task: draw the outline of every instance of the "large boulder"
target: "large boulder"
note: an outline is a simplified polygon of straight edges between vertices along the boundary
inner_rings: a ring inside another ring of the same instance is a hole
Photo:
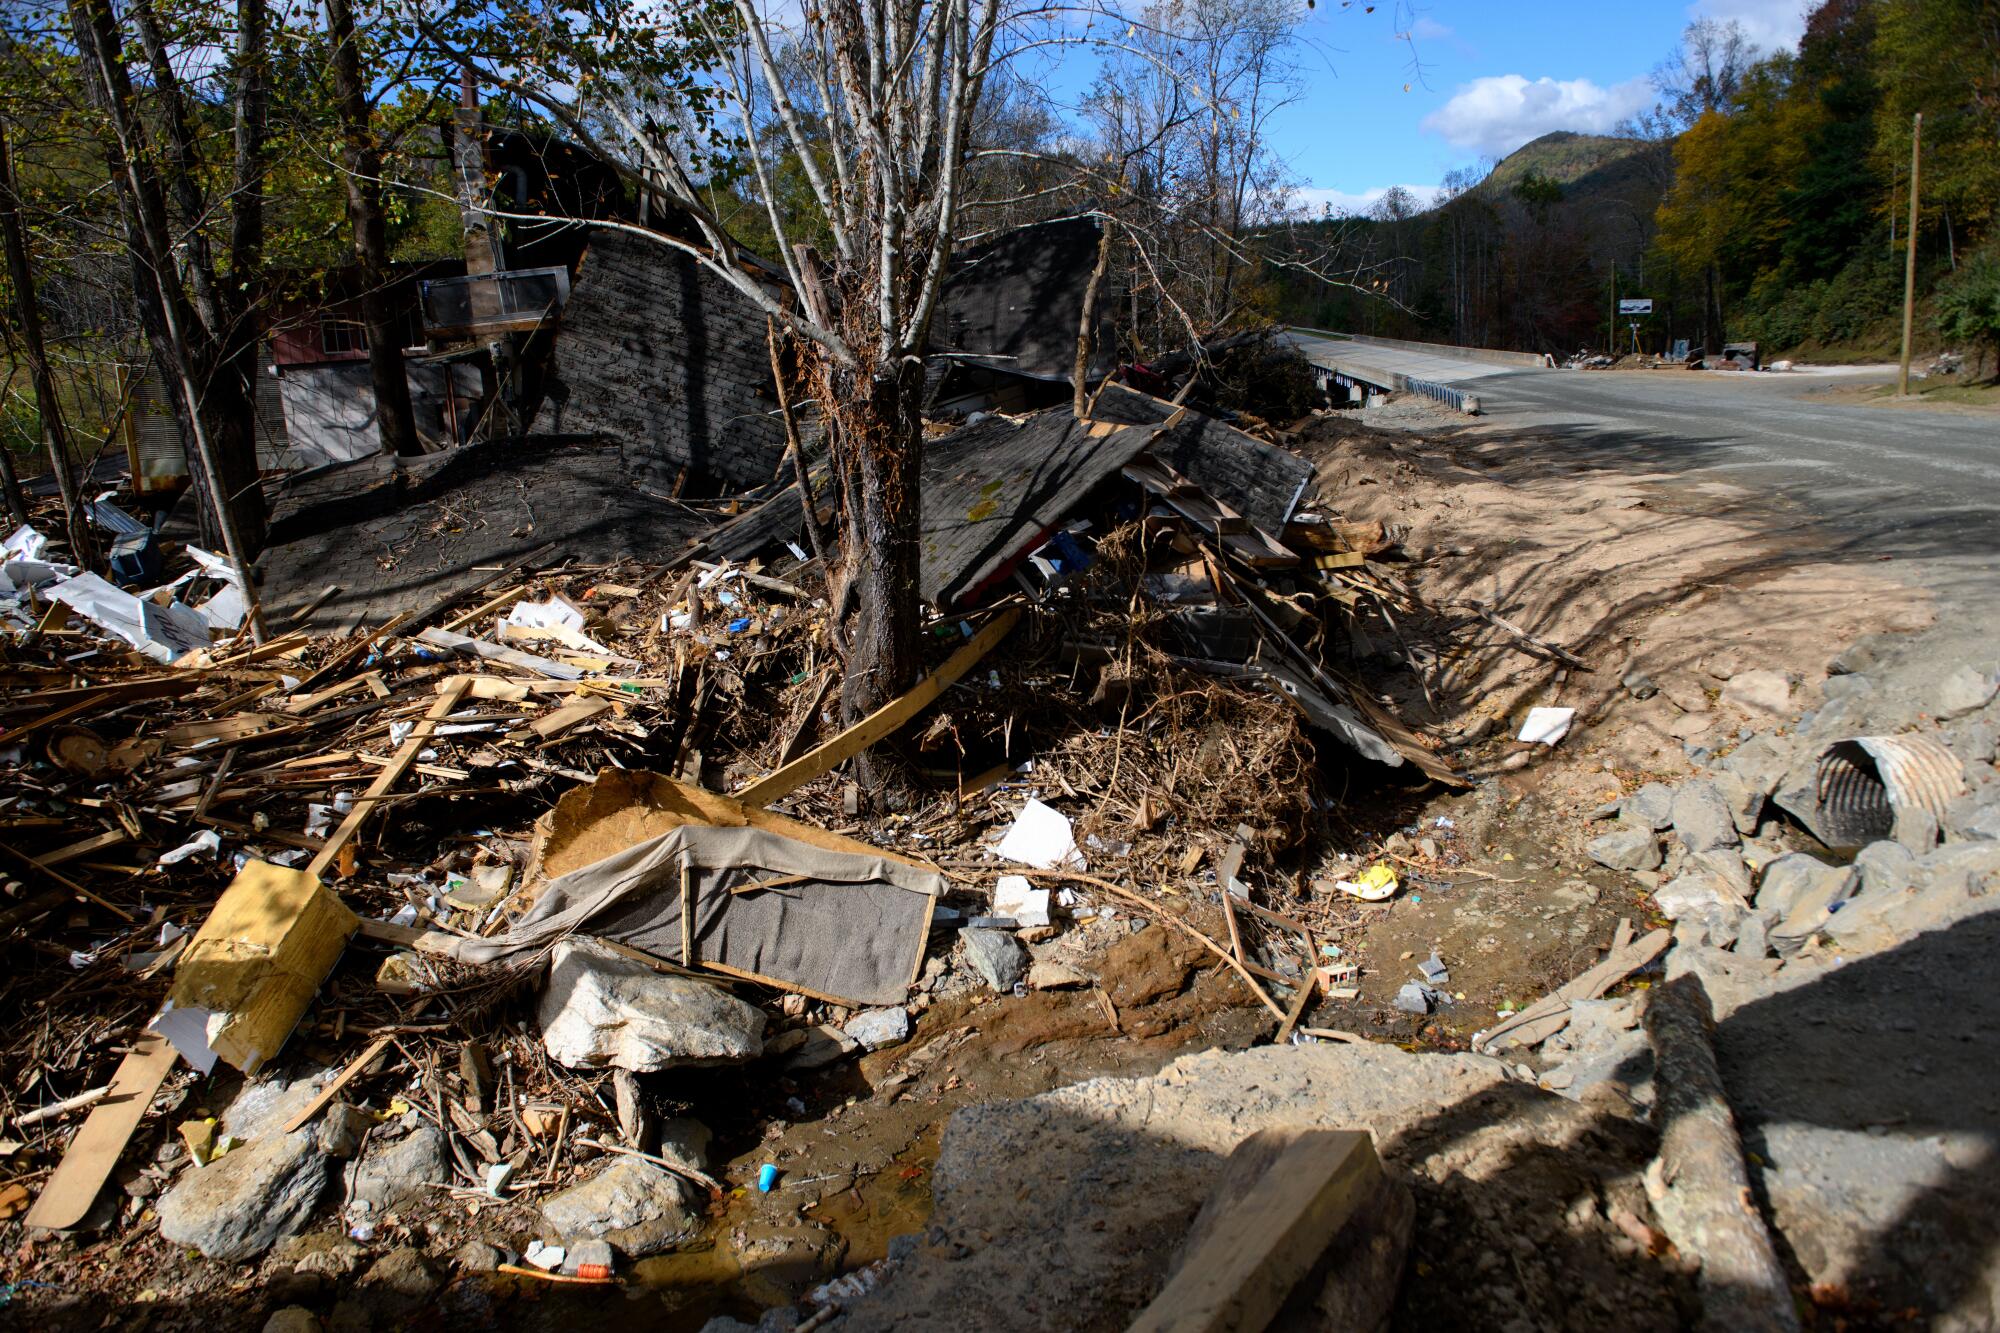
[[[1728,802],[1714,783],[1703,779],[1694,779],[1680,786],[1675,793],[1671,809],[1672,825],[1684,847],[1691,853],[1738,845],[1740,840],[1734,815]]]
[[[291,1134],[272,1134],[232,1150],[202,1167],[191,1167],[161,1200],[158,1209],[161,1236],[178,1244],[194,1248],[210,1259],[237,1262],[257,1257],[280,1240],[304,1228],[329,1185],[328,1159],[319,1148],[316,1131],[309,1125]]]
[[[749,1061],[763,1053],[764,1012],[703,980],[662,974],[593,940],[573,937],[556,944],[537,1009],[544,1042],[551,1057],[571,1068],[619,1067],[642,1074],[676,1066],[717,1065]]]
[[[1655,834],[1648,828],[1623,827],[1591,840],[1585,850],[1592,860],[1611,869],[1631,871],[1650,871],[1658,868],[1662,859],[1662,850]]]
[[[589,1179],[546,1199],[540,1207],[545,1224],[563,1244],[585,1239],[606,1241],[629,1257],[642,1257],[658,1252],[694,1235],[702,1220],[687,1183],[646,1160],[620,1155]]]

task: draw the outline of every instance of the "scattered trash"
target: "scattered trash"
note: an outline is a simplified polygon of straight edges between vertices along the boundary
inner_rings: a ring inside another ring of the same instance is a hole
[[[1533,707],[1530,711],[1517,739],[1522,742],[1543,744],[1552,747],[1566,736],[1573,722],[1576,710],[1565,707]]]
[[[1386,900],[1398,890],[1399,882],[1394,869],[1386,862],[1378,862],[1353,880],[1338,880],[1333,883],[1338,890],[1360,900],[1373,902]]]
[[[767,1163],[760,1166],[757,1177],[757,1187],[760,1193],[771,1193],[777,1186],[780,1176],[779,1168],[774,1164]]]
[[[1087,863],[1075,842],[1071,824],[1068,818],[1040,801],[1030,798],[995,849],[999,857],[1039,869],[1049,870],[1061,868],[1083,870]]]

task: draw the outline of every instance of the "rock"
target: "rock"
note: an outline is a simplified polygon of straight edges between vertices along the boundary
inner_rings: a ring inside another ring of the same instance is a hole
[[[1711,875],[1723,884],[1743,902],[1748,902],[1752,893],[1752,876],[1749,868],[1738,850],[1729,848],[1716,848],[1689,857],[1689,869]]]
[[[1850,871],[1843,874],[1821,877],[1799,896],[1780,922],[1768,932],[1772,945],[1782,955],[1788,955],[1803,946],[1808,939],[1826,925],[1834,912],[1852,896],[1858,877]]]
[[[1754,836],[1762,820],[1768,794],[1758,790],[1736,773],[1724,770],[1716,772],[1711,780],[1729,810],[1734,826],[1741,835]]]
[[[663,975],[590,939],[572,938],[556,943],[537,1013],[550,1056],[570,1068],[618,1067],[642,1074],[672,1067],[730,1064],[754,1059],[763,1052],[764,1012],[709,983],[687,977]]]
[[[1762,914],[1753,912],[1745,915],[1738,924],[1738,930],[1734,951],[1741,956],[1756,959],[1762,959],[1769,955],[1768,926]]]
[[[293,1305],[276,1310],[263,1325],[263,1333],[321,1333],[321,1323],[311,1311],[301,1306]]]
[[[706,1172],[713,1135],[709,1127],[697,1119],[683,1116],[669,1119],[660,1125],[655,1150],[657,1156],[690,1170]]]
[[[425,1306],[440,1283],[420,1251],[408,1246],[401,1246],[391,1250],[372,1265],[357,1285],[352,1297],[381,1324],[402,1323]]]
[[[1711,703],[1705,691],[1693,681],[1685,678],[1671,678],[1661,684],[1660,692],[1677,708],[1686,715],[1702,714],[1710,711]]]
[[[279,1259],[292,1264],[294,1273],[336,1281],[354,1272],[359,1266],[366,1253],[363,1248],[337,1229],[288,1238],[275,1251]]]
[[[1767,670],[1753,670],[1739,673],[1729,678],[1721,692],[1722,701],[1750,713],[1782,718],[1791,712],[1792,681],[1784,674]]]
[[[1689,852],[1699,852],[1721,847],[1733,847],[1740,843],[1733,815],[1725,799],[1714,783],[1703,779],[1694,779],[1680,786],[1675,793],[1671,809],[1672,823],[1677,836]]]
[[[208,1258],[231,1262],[251,1259],[305,1226],[328,1186],[327,1158],[319,1151],[316,1129],[307,1126],[289,1135],[266,1136],[235,1149],[204,1167],[190,1167],[159,1202],[160,1235],[172,1242],[198,1249]]]
[[[1658,693],[1658,686],[1643,672],[1635,670],[1626,675],[1621,682],[1622,687],[1636,700],[1646,700]]]
[[[1739,910],[1727,887],[1711,873],[1696,872],[1681,875],[1655,891],[1654,898],[1660,913],[1668,919],[1678,922],[1686,918],[1700,919],[1712,915],[1721,916]]]
[[[908,1012],[899,1006],[862,1011],[843,1025],[843,1032],[867,1051],[872,1051],[907,1040],[911,1027]]]
[[[546,1199],[540,1207],[545,1224],[563,1241],[586,1239],[604,1240],[629,1257],[637,1258],[656,1253],[697,1232],[701,1215],[690,1203],[689,1191],[680,1179],[652,1163],[620,1155],[590,1179]]]
[[[1904,636],[1886,633],[1866,635],[1844,649],[1828,662],[1826,669],[1829,676],[1865,673],[1884,665],[1905,640]]]
[[[1828,677],[1822,686],[1822,692],[1827,700],[1840,700],[1857,698],[1874,692],[1875,685],[1872,679],[1864,675],[1837,675]]]
[[[1764,867],[1754,903],[1759,910],[1781,920],[1809,893],[1826,880],[1850,880],[1854,873],[1847,867],[1830,865],[1806,853],[1794,852],[1780,856]]]
[[[1673,788],[1661,783],[1648,783],[1624,799],[1619,806],[1619,822],[1657,832],[1672,827]]]
[[[453,1179],[442,1134],[427,1122],[400,1138],[388,1140],[372,1136],[354,1173],[352,1199],[378,1213],[393,1209],[407,1201],[432,1194],[426,1184]]]
[[[859,1050],[860,1045],[831,1023],[784,1031],[766,1047],[766,1054],[785,1058],[786,1070],[808,1071],[829,1065]]]
[[[1033,962],[1027,974],[1027,984],[1031,990],[1067,989],[1089,985],[1092,978],[1068,964],[1053,960]]]
[[[1662,859],[1662,851],[1657,837],[1650,829],[1626,828],[1592,839],[1585,849],[1592,860],[1611,869],[1631,871],[1650,871],[1658,868]]]
[[[495,1246],[479,1240],[468,1240],[451,1252],[450,1261],[462,1271],[472,1273],[490,1273],[496,1271],[503,1258],[502,1252]]]
[[[1854,891],[1856,895],[1889,892],[1907,888],[1915,875],[1917,858],[1908,847],[1896,841],[1882,840],[1870,844],[1855,856],[1852,868],[1860,880]],[[1922,849],[1927,854],[1932,848],[1933,844]]]
[[[1930,811],[1919,806],[1905,805],[1897,808],[1893,819],[1892,834],[1893,841],[1913,856],[1922,856],[1935,848],[1940,840],[1941,830],[1938,818]]]
[[[1393,1001],[1394,1007],[1400,1011],[1414,1014],[1423,1015],[1430,1013],[1432,1006],[1431,991],[1420,983],[1408,982],[1399,989]]]
[[[960,933],[968,959],[992,989],[998,992],[1009,993],[1024,979],[1028,958],[1026,950],[1014,936],[1006,931],[989,929],[967,929]]]
[[[1963,723],[1947,735],[1946,743],[1965,764],[1991,763],[2000,749],[2000,724],[1981,720]]]
[[[1947,814],[1946,829],[1954,838],[1964,841],[2000,841],[2000,802],[1991,801],[1990,794],[1984,804],[1971,798],[1962,798],[1951,807]]]
[[[318,1123],[317,1132],[320,1149],[330,1156],[344,1159],[351,1158],[359,1151],[363,1136],[376,1123],[368,1114],[350,1103],[337,1102],[330,1106]]]
[[[268,1074],[245,1082],[220,1117],[220,1132],[246,1142],[273,1137],[281,1132],[283,1125],[317,1096],[320,1083],[311,1076],[288,1078],[280,1074]]]
[[[1714,718],[1700,713],[1689,713],[1684,715],[1667,728],[1669,735],[1684,742],[1692,742],[1712,731],[1716,724]],[[1695,750],[1705,750],[1706,747],[1695,746],[1688,751],[1693,758]]]
[[[1940,721],[1948,721],[1979,710],[1992,700],[1996,691],[1996,680],[1993,672],[1980,670],[1968,665],[1961,665],[1942,680],[1933,692],[1931,712]]]

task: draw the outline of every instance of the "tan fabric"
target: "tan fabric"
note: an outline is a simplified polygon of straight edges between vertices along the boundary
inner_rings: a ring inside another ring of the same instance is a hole
[[[488,941],[464,941],[457,954],[471,962],[490,962],[537,950],[573,932],[617,941],[671,962],[681,962],[681,875],[686,867],[695,908],[693,940],[697,959],[855,1005],[901,1003],[919,968],[934,900],[945,888],[941,874],[882,855],[865,855],[822,848],[760,828],[683,825],[550,881],[537,903],[507,936]],[[798,882],[736,895],[732,888],[795,875],[806,877]]]

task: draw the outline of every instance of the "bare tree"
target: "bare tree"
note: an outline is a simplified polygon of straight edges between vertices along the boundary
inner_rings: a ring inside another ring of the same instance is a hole
[[[1727,108],[1739,89],[1746,73],[1764,54],[1752,41],[1739,21],[1701,17],[1689,23],[1684,30],[1680,47],[1654,68],[1651,81],[1661,100],[1652,114],[1665,117],[1678,128],[1684,128],[1704,114]]]

